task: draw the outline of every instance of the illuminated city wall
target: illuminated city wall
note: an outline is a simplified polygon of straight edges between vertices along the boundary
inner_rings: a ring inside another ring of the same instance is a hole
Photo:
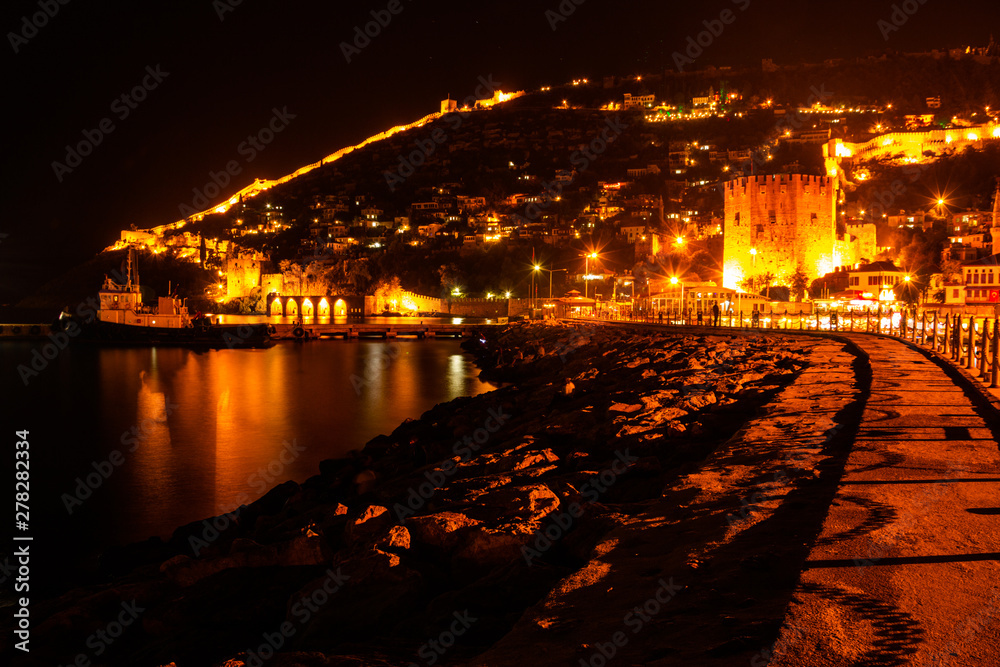
[[[769,273],[775,276],[777,284],[785,284],[800,265],[811,279],[823,275],[842,263],[836,251],[836,212],[837,180],[832,178],[797,174],[777,174],[736,179],[725,183],[724,262],[724,286],[735,289],[743,279]]]
[[[263,292],[265,295],[273,293],[281,294],[284,290],[284,276],[280,273],[270,273],[261,275],[261,283],[263,287]]]
[[[830,160],[849,158],[862,160],[889,157],[901,154],[906,161],[925,161],[924,152],[929,151],[937,155],[949,149],[958,151],[970,145],[981,146],[984,141],[1000,138],[1000,125],[990,124],[970,127],[909,132],[893,132],[878,136],[864,143],[844,142],[838,139],[830,142],[824,147],[824,157]]]
[[[444,301],[437,297],[430,297],[401,289],[397,291],[377,294],[370,305],[371,309],[366,314],[375,315],[385,311],[396,312],[414,312],[435,313],[444,311]]]

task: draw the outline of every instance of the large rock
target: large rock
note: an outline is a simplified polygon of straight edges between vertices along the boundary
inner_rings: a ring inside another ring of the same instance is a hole
[[[406,520],[406,525],[414,541],[432,547],[447,550],[454,548],[459,542],[466,529],[480,525],[479,521],[474,520],[463,514],[455,512],[442,512],[437,514],[414,517]]]
[[[392,514],[384,507],[372,504],[357,516],[349,520],[345,532],[345,538],[348,545],[355,545],[360,543],[371,542],[384,533],[386,533],[395,522]]]
[[[182,555],[172,558],[161,565],[160,569],[170,580],[183,587],[188,587],[205,578],[227,569],[284,566],[318,565],[325,562],[320,536],[314,533],[308,533],[286,542],[267,545],[260,545],[249,540],[235,540],[228,555],[213,558],[195,559]]]

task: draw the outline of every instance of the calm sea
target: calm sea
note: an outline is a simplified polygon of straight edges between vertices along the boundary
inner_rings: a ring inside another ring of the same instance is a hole
[[[284,480],[302,481],[317,473],[320,460],[347,455],[380,433],[389,433],[406,418],[416,418],[437,403],[490,391],[493,387],[478,380],[478,371],[456,341],[435,340],[367,341],[330,340],[303,344],[283,343],[266,350],[109,349],[74,347],[63,352],[25,386],[16,367],[30,362],[32,343],[0,344],[0,363],[3,370],[3,417],[9,462],[13,463],[15,431],[28,429],[30,446],[30,533],[39,567],[31,575],[41,588],[58,587],[91,565],[104,549],[158,535],[166,538],[179,525],[234,509]]]

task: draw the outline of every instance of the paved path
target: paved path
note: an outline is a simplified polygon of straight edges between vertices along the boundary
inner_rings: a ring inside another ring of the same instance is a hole
[[[924,355],[897,340],[868,336],[847,336],[870,356],[871,388],[844,474],[820,534],[804,564],[771,664],[784,666],[871,665],[1000,665],[1000,470],[995,415],[981,410],[943,369]]]

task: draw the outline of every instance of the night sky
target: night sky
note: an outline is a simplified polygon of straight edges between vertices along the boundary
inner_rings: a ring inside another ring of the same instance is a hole
[[[348,64],[339,44],[390,2],[224,0],[112,2],[21,0],[6,4],[2,20],[7,112],[2,162],[5,202],[0,241],[0,303],[12,301],[37,282],[88,258],[117,239],[121,228],[160,225],[181,218],[177,209],[231,159],[240,159],[239,144],[268,123],[275,107],[296,117],[244,170],[228,193],[247,185],[254,177],[275,178],[379,131],[433,112],[447,94],[462,99],[474,91],[479,76],[491,75],[506,90],[528,89],[575,78],[663,71],[674,67],[671,55],[728,7],[738,15],[698,61],[698,65],[759,66],[761,58],[773,58],[778,64],[877,54],[889,49],[909,52],[987,43],[1000,12],[994,0],[928,1],[886,42],[876,22],[891,15],[893,2],[852,0],[832,3],[750,0],[675,2],[584,0],[568,18],[553,31],[545,10],[559,10],[559,1],[399,1],[402,11]],[[51,163],[65,160],[66,148],[98,128],[103,118],[114,125],[91,154],[59,182]],[[26,42],[10,35],[23,32],[22,19],[50,4],[59,11]],[[116,99],[143,81],[156,85],[134,109]],[[158,68],[167,75],[157,83],[146,71]]]

